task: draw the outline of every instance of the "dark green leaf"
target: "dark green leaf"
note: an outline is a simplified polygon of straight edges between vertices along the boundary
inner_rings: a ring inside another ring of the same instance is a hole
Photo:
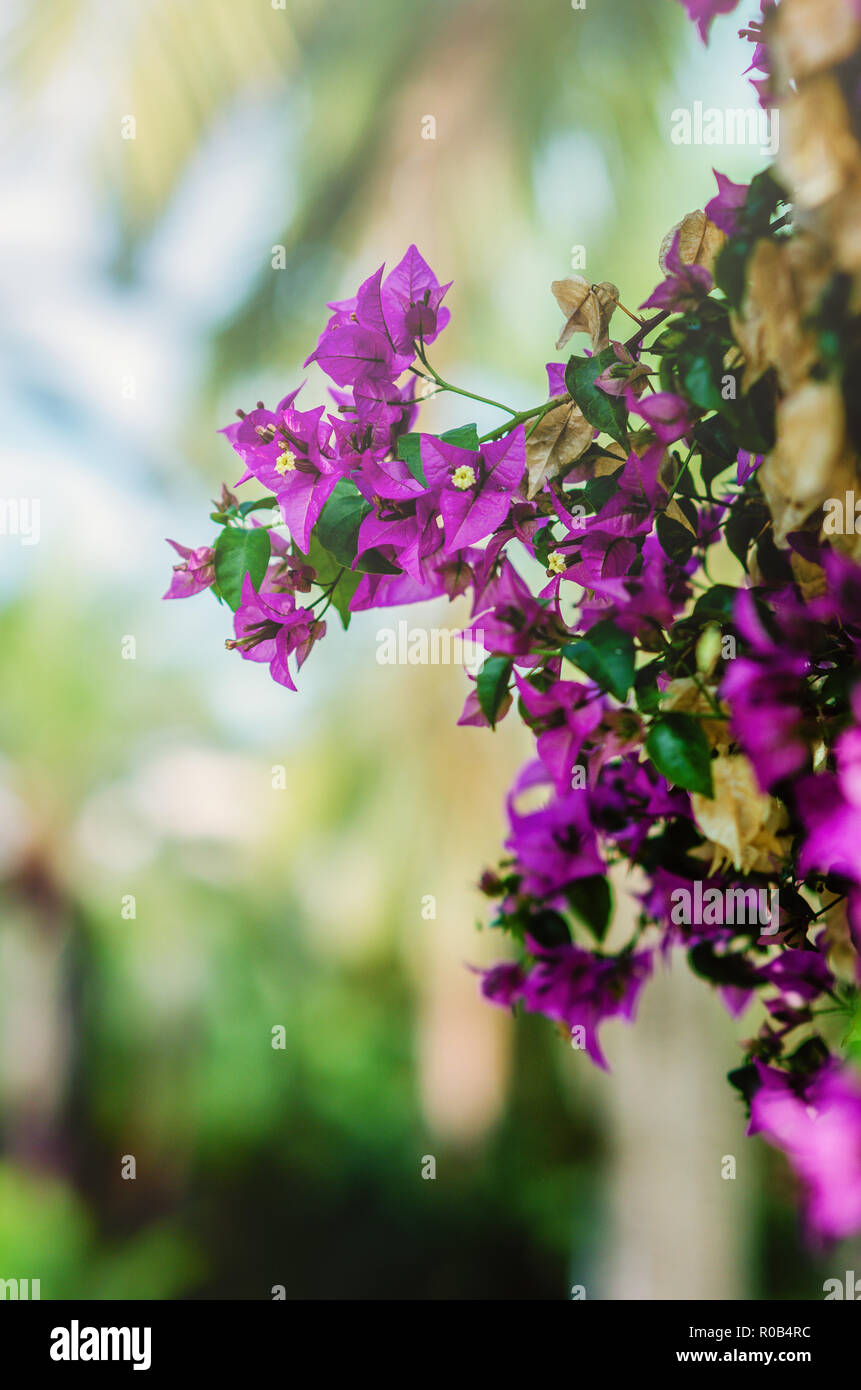
[[[646,750],[658,770],[671,784],[689,791],[712,797],[713,789],[709,743],[699,721],[687,715],[679,713],[668,713],[652,724],[646,742]]]
[[[739,1091],[748,1105],[761,1084],[760,1076],[755,1066],[751,1063],[727,1073],[727,1079],[734,1088]]]
[[[615,626],[611,620],[603,620],[590,629],[589,633],[578,642],[563,647],[563,654],[597,683],[603,691],[608,691],[621,701],[625,701],[634,679],[635,658],[633,638]]]
[[[732,986],[738,988],[752,988],[761,983],[754,966],[746,957],[740,954],[718,954],[710,942],[702,942],[690,950],[688,957],[691,967],[695,973],[720,986]]]
[[[224,529],[219,536],[214,547],[214,561],[216,581],[219,593],[234,611],[240,606],[244,577],[247,572],[257,591],[265,575],[270,555],[270,539],[268,531],[263,528],[243,529],[230,527]]]
[[[440,437],[443,441],[451,445],[475,452],[479,450],[479,436],[476,424],[468,424],[445,431]]]
[[[660,703],[660,694],[657,684],[657,676],[663,668],[663,659],[659,658],[638,670],[635,677],[634,687],[637,706],[641,712],[651,714],[658,710]]]
[[[623,445],[627,444],[626,422],[627,413],[623,398],[611,396],[595,385],[595,379],[608,367],[619,364],[615,349],[611,346],[591,357],[571,356],[566,368],[565,381],[567,390],[589,423],[595,428],[609,435]]]
[[[618,478],[624,466],[620,464],[620,468],[613,473],[587,479],[583,489],[583,495],[586,502],[593,512],[597,514],[605,506],[618,490]],[[568,492],[565,499],[570,501],[574,494]]]
[[[753,539],[759,535],[769,523],[770,518],[764,502],[759,499],[750,498],[743,501],[736,501],[731,509],[729,517],[724,529],[724,533],[729,549],[746,570],[747,564],[747,553]]]
[[[690,557],[697,538],[691,531],[680,522],[664,513],[660,513],[657,518],[656,529],[659,542],[665,554],[677,564],[684,565]]]
[[[491,726],[495,727],[498,714],[507,693],[513,663],[507,657],[491,656],[484,663],[477,677],[477,694],[480,707]]]
[[[408,433],[399,437],[397,443],[397,458],[405,462],[412,476],[425,487],[427,486],[421,459],[421,433]]]
[[[612,910],[612,895],[609,881],[600,874],[577,880],[565,890],[565,895],[574,913],[589,929],[599,942],[603,941],[610,921]]]
[[[239,507],[239,513],[243,518],[253,511],[272,509],[278,505],[277,498],[273,495],[269,495],[241,503]]]
[[[725,622],[732,618],[736,598],[740,590],[726,584],[717,584],[699,597],[693,609],[692,616],[698,621],[698,625],[713,621],[721,623]]]
[[[546,948],[568,945],[572,939],[568,925],[563,917],[553,909],[544,909],[529,915],[525,924],[525,931],[540,945]]]
[[[342,624],[345,629],[349,626],[351,615],[349,608],[350,601],[361,579],[361,573],[344,568],[325,548],[314,531],[311,536],[308,555],[304,555],[295,542],[293,549],[300,557],[314,568],[316,576],[316,582],[321,588],[329,590],[333,606],[340,616]]]
[[[364,500],[353,482],[345,478],[339,481],[323,509],[315,527],[319,541],[338,562],[348,568],[352,567],[357,551],[359,526],[371,509],[370,504]]]

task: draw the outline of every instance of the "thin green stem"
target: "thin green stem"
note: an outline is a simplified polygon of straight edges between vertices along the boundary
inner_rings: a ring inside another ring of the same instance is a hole
[[[432,379],[441,390],[448,391],[479,403],[488,405],[494,408],[503,410],[514,417],[517,413],[514,409],[502,403],[456,386],[444,380],[428,361],[424,353],[423,345],[416,345],[419,358],[430,373]],[[424,374],[411,367],[411,371],[422,378]]]

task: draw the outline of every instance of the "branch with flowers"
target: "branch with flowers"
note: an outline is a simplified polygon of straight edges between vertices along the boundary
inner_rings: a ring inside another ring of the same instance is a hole
[[[210,590],[235,613],[229,646],[289,689],[334,613],[347,628],[353,613],[467,594],[473,609],[468,635],[489,653],[469,692],[459,723],[492,727],[515,713],[535,735],[535,757],[511,788],[503,863],[479,881],[515,956],[481,975],[487,1000],[552,1018],[603,1068],[600,1026],[610,1016],[630,1019],[658,957],[679,949],[736,1017],[758,996],[764,1020],[729,1074],[749,1109],[750,1129],[785,1151],[802,1184],[806,1229],[815,1241],[861,1231],[861,676],[861,539],[836,502],[853,494],[861,473],[861,112],[861,7],[853,0],[763,0],[761,16],[741,33],[756,43],[752,67],[761,104],[781,111],[783,142],[777,163],[744,186],[717,174],[718,195],[671,231],[660,251],[661,284],[635,314],[623,307],[617,286],[572,276],[551,286],[565,319],[542,399],[523,411],[447,382],[432,364],[434,342],[447,325],[446,290],[413,245],[388,275],[382,267],[332,311],[311,357],[331,380],[334,406],[301,407],[295,389],[270,411],[260,402],[223,431],[244,469],[234,489],[256,481],[266,493],[244,502],[226,486],[212,516],[218,538],[195,550],[180,546],[168,599]],[[437,436],[415,428],[422,398],[444,392],[497,408],[505,418],[481,438],[471,422]],[[642,909],[631,938],[618,950],[606,945],[613,909],[609,870],[628,867]],[[713,17],[736,9],[737,0],[682,0],[705,40]],[[540,586],[524,579],[524,555],[545,571]],[[635,324],[613,336],[623,314]],[[536,788],[540,809],[523,808]]]

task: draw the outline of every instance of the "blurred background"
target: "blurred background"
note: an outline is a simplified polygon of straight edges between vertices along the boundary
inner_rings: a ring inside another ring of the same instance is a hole
[[[307,375],[305,407],[325,399],[322,379],[300,369],[334,300],[414,241],[450,290],[451,322],[432,358],[448,379],[522,407],[543,400],[560,320],[548,284],[574,270],[617,283],[632,309],[653,289],[663,233],[712,194],[711,164],[740,180],[764,163],[757,149],[678,147],[670,141],[671,111],[689,105],[749,106],[748,47],[720,20],[707,55],[675,0],[430,0],[421,7],[388,0],[8,0],[3,12],[0,118],[3,498],[40,511],[38,530],[0,535],[0,634],[5,666],[0,732],[0,1278],[40,1278],[42,1298],[286,1298],[561,1299],[581,1285],[589,1298],[814,1298],[848,1266],[844,1251],[813,1262],[799,1243],[789,1180],[780,1161],[744,1135],[743,1113],[723,1079],[756,1019],[733,1025],[678,961],[647,989],[638,1028],[607,1027],[611,1075],[598,1074],[543,1018],[512,1019],[479,1001],[473,966],[500,958],[506,944],[475,930],[486,909],[473,884],[505,838],[502,795],[529,748],[512,720],[495,733],[455,727],[468,683],[456,668],[376,665],[378,615],[363,615],[313,653],[294,696],[224,649],[229,617],[209,596],[163,605],[173,559],[164,537],[194,546],[211,542],[210,499],[240,471],[217,429],[261,398],[272,404]],[[441,399],[427,407],[425,428],[499,421]],[[423,607],[402,614],[414,625],[459,627],[464,611]],[[737,1179],[721,1179],[726,1155],[737,1158]]]

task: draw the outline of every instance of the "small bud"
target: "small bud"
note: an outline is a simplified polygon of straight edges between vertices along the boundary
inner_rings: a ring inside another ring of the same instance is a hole
[[[703,674],[710,674],[721,654],[721,644],[722,640],[720,628],[713,624],[709,624],[700,635],[696,647],[696,661],[698,671]]]

